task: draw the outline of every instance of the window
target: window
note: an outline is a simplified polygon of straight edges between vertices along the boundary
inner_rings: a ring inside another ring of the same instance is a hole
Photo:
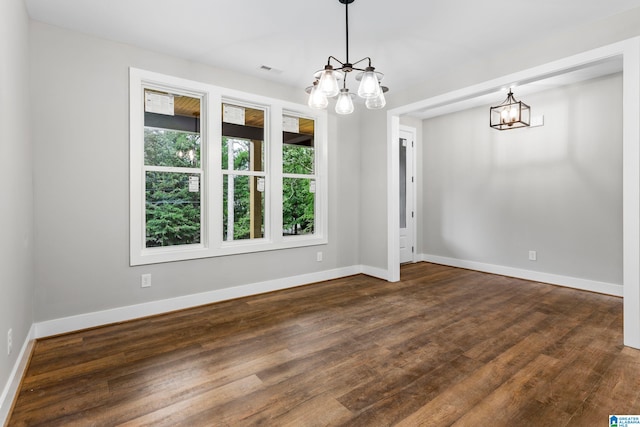
[[[290,115],[284,115],[283,126],[283,142],[282,155],[283,185],[282,203],[283,219],[283,234],[293,236],[314,234],[315,228],[315,204],[316,183],[315,166],[316,162],[314,144],[314,121]]]
[[[223,103],[222,138],[221,151],[223,182],[223,240],[228,241],[263,238],[265,233],[264,224],[265,199],[267,198],[265,163],[265,133],[264,124],[265,110],[258,108],[245,107],[228,103]]]
[[[145,248],[198,244],[202,241],[202,208],[200,186],[202,176],[199,122],[201,99],[189,96],[145,89],[144,136],[145,211]]]
[[[132,68],[130,72],[130,203],[131,265],[146,264],[322,244],[327,243],[326,136],[326,113],[312,110],[304,106]]]

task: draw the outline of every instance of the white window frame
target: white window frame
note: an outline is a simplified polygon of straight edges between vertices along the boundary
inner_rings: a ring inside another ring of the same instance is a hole
[[[315,227],[318,226],[317,219],[319,215],[322,216],[323,212],[317,208],[319,205],[318,198],[327,191],[319,191],[319,186],[325,187],[324,182],[320,180],[320,176],[325,176],[325,174],[320,174],[318,169],[322,167],[320,160],[319,162],[318,147],[314,138],[314,149],[315,153],[314,164],[314,174],[301,174],[283,173],[281,172],[280,177],[281,185],[284,178],[303,179],[307,179],[315,181],[315,206],[314,217],[316,221]],[[285,110],[283,112],[283,116],[289,116],[309,119],[313,119],[315,118],[303,115],[296,111]],[[305,235],[297,236],[288,235],[282,237],[286,241],[298,239]],[[282,232],[282,218],[280,218],[281,234]],[[324,201],[321,206],[326,206],[326,201]],[[282,169],[282,158],[281,156],[280,166]],[[282,197],[282,188],[279,195]],[[314,235],[316,232],[316,227],[314,229]],[[314,128],[314,135],[317,131]]]
[[[265,150],[264,157],[263,172],[249,171],[237,171],[232,169],[224,170],[220,167],[219,169],[221,186],[224,175],[233,176],[258,176],[263,174],[265,178],[265,205],[264,220],[265,236],[262,238],[235,240],[224,240],[224,236],[222,236],[222,247],[230,247],[246,245],[248,242],[253,244],[268,241],[272,232],[270,219],[271,215],[271,200],[273,195],[270,194],[271,189],[268,182],[271,180],[270,167],[270,161],[271,153],[270,146],[271,142],[269,129],[271,125],[270,105],[252,103],[241,100],[223,97],[221,103],[242,107],[260,109],[264,110],[264,138]],[[219,198],[219,207],[221,213],[223,198],[221,192]]]
[[[130,265],[142,265],[282,249],[326,244],[328,240],[327,224],[328,200],[327,174],[328,170],[327,135],[327,112],[309,109],[306,105],[298,104],[135,68],[130,69]],[[202,98],[201,129],[201,240],[200,244],[146,248],[144,138],[144,112],[143,97],[145,88],[153,88]],[[243,105],[255,105],[265,109],[265,138],[266,144],[265,161],[267,200],[265,198],[265,237],[256,239],[224,241],[222,234],[222,171],[221,166],[222,102]],[[282,119],[284,113],[315,120],[314,141],[316,167],[315,176],[316,184],[315,225],[313,234],[294,236],[282,236]]]

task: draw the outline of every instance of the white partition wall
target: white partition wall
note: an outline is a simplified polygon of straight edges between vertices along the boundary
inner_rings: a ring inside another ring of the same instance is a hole
[[[623,89],[623,247],[623,266],[624,318],[624,344],[631,347],[640,348],[640,122],[640,38],[635,38],[624,42]]]

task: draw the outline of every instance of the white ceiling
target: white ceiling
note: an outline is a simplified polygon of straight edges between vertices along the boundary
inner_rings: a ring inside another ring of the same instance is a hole
[[[502,88],[503,93],[492,92],[480,95],[473,95],[469,97],[414,111],[407,115],[421,119],[427,119],[475,107],[486,107],[498,105],[507,98],[508,89],[512,89],[517,100],[526,102],[526,95],[556,88],[620,72],[623,70],[623,56],[616,56],[599,61],[556,75],[544,77],[520,84],[516,84]],[[535,117],[535,109],[531,112]]]
[[[345,61],[345,31],[344,6],[337,0],[77,0],[24,0],[31,18],[76,31],[231,70],[298,87],[302,90],[311,83],[313,73],[324,65],[329,54]],[[438,1],[432,0],[357,0],[349,6],[350,56],[351,62],[370,55],[375,67],[386,75],[384,82],[393,91],[405,90],[425,79],[497,51],[512,49],[586,23],[596,21],[640,6],[640,0],[517,0],[487,2],[475,0]],[[273,67],[272,71],[260,70],[262,65]]]

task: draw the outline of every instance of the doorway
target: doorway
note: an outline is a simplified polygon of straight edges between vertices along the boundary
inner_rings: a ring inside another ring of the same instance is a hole
[[[415,164],[414,160],[416,128],[401,126],[398,144],[399,156],[399,237],[400,263],[404,263],[415,262],[415,198]]]

